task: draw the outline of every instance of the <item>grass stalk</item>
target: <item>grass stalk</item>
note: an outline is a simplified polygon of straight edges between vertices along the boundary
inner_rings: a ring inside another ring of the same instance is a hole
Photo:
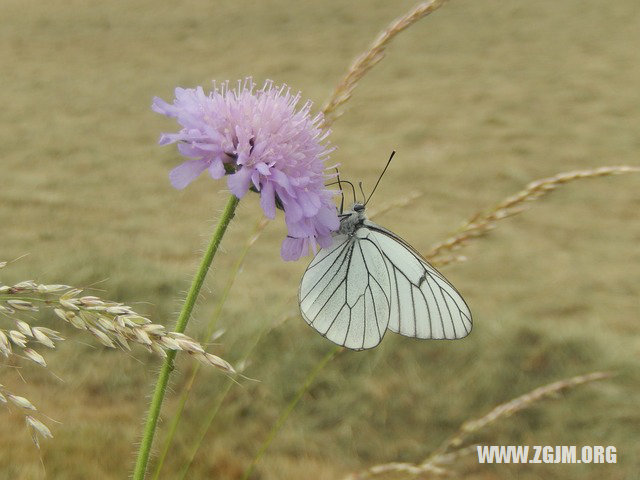
[[[343,78],[336,87],[330,98],[322,109],[324,116],[323,127],[328,128],[339,115],[339,108],[345,104],[351,97],[359,81],[377,64],[384,58],[386,48],[397,35],[442,6],[446,0],[433,0],[425,2],[421,2],[403,16],[396,19],[382,32],[378,36],[366,51],[357,57]]]
[[[443,465],[449,465],[454,460],[477,451],[474,445],[463,446],[468,437],[481,431],[498,420],[511,416],[536,404],[545,399],[554,397],[561,392],[571,390],[581,385],[610,378],[614,375],[610,372],[594,372],[558,381],[537,388],[527,393],[495,407],[487,414],[477,419],[471,419],[464,422],[457,432],[446,440],[437,448],[420,464],[402,463],[395,462],[373,466],[363,471],[347,475],[343,480],[371,480],[395,474],[397,479],[399,475],[408,480],[417,479],[432,478],[438,476],[450,476],[456,473],[445,469]]]
[[[565,172],[531,182],[521,191],[505,199],[487,211],[477,213],[467,221],[459,231],[445,240],[434,245],[424,254],[425,258],[436,265],[440,266],[460,260],[461,256],[447,255],[467,245],[470,241],[485,235],[494,228],[497,222],[523,212],[530,203],[541,198],[562,186],[577,180],[640,172],[640,166],[621,165],[619,166],[606,166],[590,169]]]
[[[337,346],[328,352],[316,365],[312,371],[308,374],[303,383],[298,389],[295,395],[282,412],[272,427],[269,433],[252,460],[249,466],[245,471],[242,480],[248,480],[256,466],[275,438],[285,423],[288,418],[304,395],[313,383],[316,377],[329,362],[339,353],[345,349],[341,346]]]
[[[189,457],[177,478],[181,480],[187,479],[187,474],[204,439],[219,411],[227,395],[236,383],[227,378],[227,382],[220,393],[220,397],[209,411],[205,421],[203,422],[200,430],[197,435],[192,447]],[[294,315],[288,315],[266,328],[261,330],[256,337],[253,343],[247,350],[239,364],[246,363],[262,338],[275,328],[296,316]]]
[[[591,373],[557,381],[537,388],[527,393],[495,407],[488,413],[479,418],[465,421],[456,433],[444,442],[424,461],[422,465],[429,465],[436,466],[442,463],[441,459],[445,458],[449,452],[462,446],[469,436],[476,434],[483,430],[489,425],[503,418],[511,416],[547,398],[552,398],[561,392],[573,389],[580,385],[611,378],[614,374],[610,372],[593,372]]]

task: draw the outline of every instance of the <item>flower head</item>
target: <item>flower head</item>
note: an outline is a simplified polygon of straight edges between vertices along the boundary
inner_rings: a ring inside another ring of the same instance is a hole
[[[282,243],[281,254],[285,260],[295,260],[320,246],[325,248],[331,244],[331,233],[340,227],[333,199],[334,192],[325,188],[324,181],[332,176],[326,174],[325,161],[331,151],[325,141],[329,132],[321,130],[322,115],[310,116],[311,103],[307,102],[299,109],[300,94],[293,95],[286,86],[275,86],[269,80],[257,92],[251,79],[247,78],[231,90],[226,82],[206,95],[201,87],[193,89],[176,88],[174,101],[171,105],[156,96],[152,106],[154,111],[175,118],[183,128],[177,133],[162,134],[159,143],[163,145],[177,142],[179,151],[190,160],[173,169],[169,175],[173,187],[183,189],[206,169],[214,180],[227,175],[228,188],[240,199],[251,189],[260,193],[262,207],[267,218],[275,218],[276,208],[283,209],[289,234]]]

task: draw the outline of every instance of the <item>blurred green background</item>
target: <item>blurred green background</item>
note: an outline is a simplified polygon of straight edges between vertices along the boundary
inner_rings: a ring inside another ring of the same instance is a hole
[[[204,176],[182,192],[172,189],[166,174],[181,161],[174,148],[156,146],[159,133],[178,127],[149,108],[154,95],[170,101],[175,86],[188,87],[252,75],[259,85],[266,78],[289,84],[320,107],[352,61],[390,21],[414,5],[408,1],[312,2],[280,1],[2,1],[0,5],[0,257],[5,260],[29,254],[1,272],[4,284],[25,279],[93,287],[98,295],[127,302],[156,321],[171,326],[202,250],[226,199],[225,186]],[[640,274],[639,177],[629,175],[571,183],[464,250],[469,261],[442,269],[465,296],[474,313],[474,333],[462,342],[444,343],[411,340],[391,334],[373,351],[340,354],[321,374],[257,468],[254,479],[337,479],[349,472],[390,461],[419,462],[467,419],[480,417],[497,404],[549,382],[590,371],[611,369],[619,373],[615,379],[585,386],[497,424],[476,440],[491,445],[616,445],[617,465],[478,465],[474,458],[458,462],[454,469],[473,479],[636,479],[640,468],[639,299]],[[334,161],[341,163],[342,175],[371,187],[392,149],[399,152],[372,203],[378,208],[413,189],[427,194],[409,207],[376,218],[423,251],[460,226],[463,219],[521,189],[528,181],[567,170],[638,162],[640,108],[640,4],[635,0],[542,0],[535,2],[452,0],[396,39],[383,62],[365,78],[333,127]],[[279,414],[312,367],[333,347],[296,317],[269,329],[298,308],[294,297],[307,260],[285,264],[278,255],[285,229],[280,215],[251,250],[219,323],[228,331],[210,350],[236,363],[264,332],[244,374],[261,382],[242,381],[230,391],[198,454],[188,478],[238,479]],[[56,438],[45,442],[40,453],[49,479],[127,478],[159,360],[139,349],[130,354],[108,350],[49,316],[45,321],[69,338],[56,352],[46,352],[49,368],[4,368],[2,383],[30,400],[59,424],[48,421]],[[256,195],[242,200],[188,332],[195,336],[204,331],[231,268],[261,214]],[[216,371],[206,368],[199,378],[162,478],[173,478],[184,463],[203,416],[214,406],[226,379]],[[4,411],[0,433],[0,479],[42,478],[43,466],[19,415]],[[179,393],[194,362],[180,361],[170,388]],[[177,394],[170,393],[165,404],[165,420],[175,410]]]

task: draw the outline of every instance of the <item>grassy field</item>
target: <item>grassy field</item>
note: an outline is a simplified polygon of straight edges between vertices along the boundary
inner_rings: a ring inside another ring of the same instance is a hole
[[[171,326],[203,247],[226,199],[225,185],[203,177],[181,193],[169,186],[167,172],[180,161],[174,148],[155,145],[160,132],[175,130],[175,125],[149,109],[154,95],[171,100],[174,86],[208,85],[211,79],[268,78],[291,85],[320,106],[352,61],[390,20],[408,10],[413,2],[372,0],[356,2],[143,1],[51,2],[3,0],[0,9],[0,146],[0,261],[28,255],[1,272],[3,284],[26,279],[93,287],[98,295],[128,303],[157,322]],[[473,457],[458,462],[453,469],[471,479],[637,479],[640,470],[639,413],[640,176],[636,174],[571,183],[466,248],[467,261],[443,269],[467,299],[474,313],[474,333],[461,343],[417,342],[391,334],[373,351],[340,354],[324,369],[258,465],[255,480],[339,479],[348,473],[387,461],[419,462],[467,420],[481,416],[497,404],[559,379],[597,370],[615,370],[616,378],[584,386],[496,424],[475,440],[490,445],[616,445],[618,465],[478,465]],[[362,181],[370,190],[391,149],[399,152],[372,202],[378,208],[413,189],[427,192],[419,201],[376,219],[424,251],[458,227],[470,215],[521,189],[529,181],[564,171],[607,165],[639,164],[640,136],[640,6],[636,0],[578,0],[525,2],[460,0],[451,2],[398,37],[385,60],[365,78],[333,127],[334,161],[341,163],[342,176]],[[58,423],[50,422],[55,438],[44,442],[40,452],[32,445],[20,415],[4,410],[0,432],[0,479],[54,479],[127,478],[159,360],[139,349],[130,354],[101,348],[97,342],[46,317],[68,340],[47,357],[49,368],[3,368],[2,384],[23,395]],[[294,296],[307,260],[287,264],[278,257],[285,222],[272,221],[249,255],[219,322],[228,332],[210,349],[234,364],[254,348],[245,374],[260,382],[242,381],[230,390],[196,457],[188,478],[239,479],[273,424],[310,370],[333,347],[297,317],[281,322],[298,308]],[[229,272],[261,215],[257,195],[243,199],[188,332],[195,337],[206,328]],[[216,403],[227,379],[209,368],[200,374],[161,478],[177,478],[204,417]],[[193,361],[179,361],[163,414],[169,420]]]

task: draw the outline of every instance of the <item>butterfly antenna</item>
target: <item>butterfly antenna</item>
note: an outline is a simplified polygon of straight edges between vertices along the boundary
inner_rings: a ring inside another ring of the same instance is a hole
[[[394,149],[391,154],[386,165],[383,170],[378,179],[371,193],[364,203],[365,207],[375,192],[382,178],[390,164],[396,152]]]
[[[337,181],[341,194],[340,213],[341,214],[343,213],[344,209],[344,193],[341,186],[341,182],[338,169],[336,166],[335,171],[336,169],[336,175]]]
[[[361,181],[359,183],[359,188],[361,192],[363,199],[363,201],[366,200],[367,197],[366,196],[363,189],[363,185]]]

